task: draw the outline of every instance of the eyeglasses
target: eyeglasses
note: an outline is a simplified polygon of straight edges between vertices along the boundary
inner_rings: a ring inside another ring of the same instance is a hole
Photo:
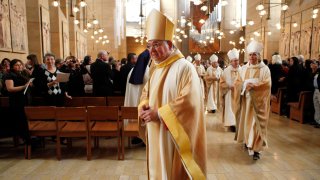
[[[156,43],[152,43],[150,46],[151,49],[154,49],[159,47],[163,45],[163,42],[154,42]]]

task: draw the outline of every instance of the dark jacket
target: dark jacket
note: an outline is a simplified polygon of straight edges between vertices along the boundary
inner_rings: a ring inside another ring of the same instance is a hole
[[[121,90],[121,94],[124,95],[125,95],[126,88],[127,78],[130,71],[134,66],[134,65],[128,62],[128,63],[120,68],[121,80],[121,85],[120,83]]]
[[[96,96],[111,96],[113,92],[112,86],[112,72],[109,64],[106,63],[99,59],[97,59],[96,62],[92,63],[90,68],[91,72],[91,76],[93,80],[93,95]]]

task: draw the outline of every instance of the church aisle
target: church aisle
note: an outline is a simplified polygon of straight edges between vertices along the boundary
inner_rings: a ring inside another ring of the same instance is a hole
[[[234,133],[226,132],[222,126],[219,113],[212,114],[210,113],[206,115],[207,125],[208,161],[208,179],[298,179],[320,179],[320,130],[316,129],[309,125],[302,125],[297,122],[272,114],[269,122],[268,135],[269,148],[262,154],[261,159],[257,161],[253,161],[251,156],[243,149],[242,145],[233,141]],[[93,149],[93,157],[91,161],[86,161],[85,149],[81,141],[74,141],[74,147],[70,150],[63,148],[61,161],[57,161],[55,155],[55,143],[48,141],[45,149],[38,148],[33,151],[33,156],[31,160],[25,160],[23,156],[23,145],[18,148],[13,148],[11,142],[12,138],[0,140],[0,179],[109,179],[138,179],[140,180],[147,179],[146,172],[146,160],[144,147],[137,147],[126,150],[126,160],[122,161],[117,161],[116,143],[116,139],[101,140],[100,149]]]

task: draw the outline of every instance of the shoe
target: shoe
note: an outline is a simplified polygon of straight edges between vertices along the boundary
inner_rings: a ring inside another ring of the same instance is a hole
[[[215,110],[211,110],[211,113],[215,113],[217,111]]]
[[[243,148],[247,150],[248,148],[246,144],[245,145],[244,143]]]
[[[254,152],[253,159],[254,160],[256,160],[260,159],[260,153],[256,152]]]
[[[320,124],[318,124],[313,127],[315,128],[320,128]]]
[[[133,145],[137,145],[143,143],[143,142],[140,138],[134,137],[133,137],[131,141],[132,146]]]
[[[230,131],[232,132],[236,132],[236,127],[234,126],[230,126]]]

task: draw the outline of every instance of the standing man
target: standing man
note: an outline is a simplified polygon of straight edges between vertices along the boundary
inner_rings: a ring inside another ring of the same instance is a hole
[[[180,51],[174,48],[172,41],[174,30],[174,24],[166,17],[157,10],[152,10],[149,15],[147,21],[147,34],[151,48],[151,57],[155,62],[156,68],[152,74],[142,93],[139,109],[140,136],[143,138],[147,146],[148,179],[206,179],[206,132],[203,109],[203,101],[201,94],[200,82],[196,71],[192,64],[186,61]]]
[[[113,93],[112,76],[112,72],[110,66],[106,61],[108,60],[108,52],[104,50],[100,50],[98,54],[95,62],[91,64],[90,68],[91,72],[91,76],[93,81],[93,95],[96,96],[111,96]]]
[[[221,106],[223,110],[222,115],[222,120],[224,124],[225,127],[229,127],[230,131],[235,132],[239,122],[238,123],[240,112],[240,95],[241,91],[242,83],[240,75],[239,58],[239,51],[234,48],[227,53],[227,54],[230,61],[230,65],[224,70],[220,79],[219,88],[220,86],[220,92]]]
[[[260,153],[263,149],[267,147],[267,125],[269,118],[270,105],[271,87],[271,77],[269,68],[265,65],[261,59],[260,54],[263,48],[262,44],[254,40],[249,43],[247,47],[247,51],[249,56],[249,60],[247,64],[242,67],[241,72],[241,77],[244,82],[243,87],[243,91],[241,99],[241,113],[240,117],[239,128],[237,132],[237,141],[245,144],[245,147],[247,147],[251,156],[253,153],[253,159],[256,160],[260,159]]]
[[[126,89],[127,78],[129,73],[135,65],[137,61],[137,57],[135,53],[129,53],[127,56],[127,63],[123,66],[120,68],[121,80],[120,84],[121,88],[121,94],[124,95],[125,95]]]
[[[195,60],[195,64],[194,65],[198,74],[200,81],[201,85],[201,89],[203,100],[205,97],[205,90],[204,81],[203,79],[206,73],[206,71],[204,67],[201,63],[201,56],[202,55],[198,54],[194,56]]]
[[[207,70],[206,79],[208,87],[207,109],[208,112],[215,113],[217,109],[219,96],[218,97],[219,91],[219,80],[221,75],[223,71],[219,66],[218,61],[218,57],[214,54],[208,59],[210,59],[211,65]]]

